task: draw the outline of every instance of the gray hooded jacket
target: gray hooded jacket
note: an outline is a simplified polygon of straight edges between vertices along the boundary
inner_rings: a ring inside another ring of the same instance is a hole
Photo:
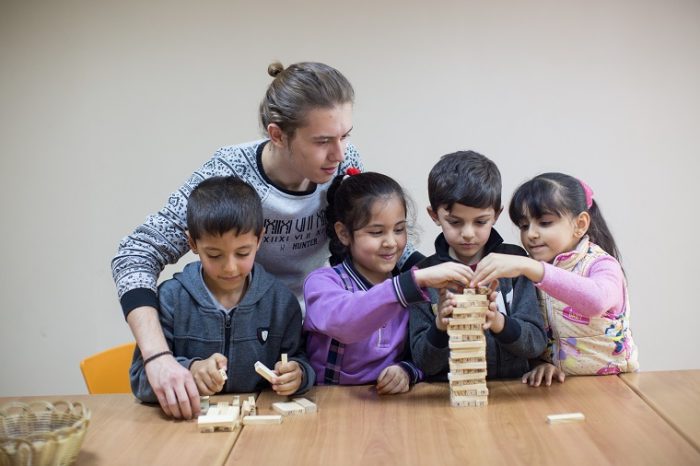
[[[179,273],[159,286],[160,318],[166,340],[177,361],[188,369],[194,361],[208,358],[214,353],[221,353],[228,358],[228,378],[222,392],[254,392],[269,386],[268,382],[255,372],[254,363],[260,361],[273,370],[282,353],[287,353],[290,361],[298,361],[305,376],[297,394],[307,391],[315,383],[315,375],[303,350],[301,309],[293,293],[260,265],[256,263],[252,271],[248,288],[240,303],[230,313],[226,313],[211,297],[201,277],[201,263],[197,261],[189,264]],[[149,383],[144,369],[142,356],[137,346],[130,371],[132,391],[136,397],[146,402],[157,402],[157,398]]]

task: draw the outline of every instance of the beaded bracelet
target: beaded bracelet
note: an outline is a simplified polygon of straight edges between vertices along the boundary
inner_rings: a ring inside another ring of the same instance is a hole
[[[145,365],[157,358],[168,354],[173,356],[173,352],[169,350],[168,350],[158,353],[157,353],[144,360],[143,366],[145,367]]]

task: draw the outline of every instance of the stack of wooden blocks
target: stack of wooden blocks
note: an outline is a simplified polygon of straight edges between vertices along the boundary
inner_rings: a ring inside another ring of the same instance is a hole
[[[455,296],[456,303],[448,328],[450,355],[449,365],[450,369],[449,375],[450,397],[452,406],[486,406],[488,402],[488,391],[486,383],[487,364],[486,359],[486,344],[483,326],[488,305],[488,289],[475,290],[471,289],[465,289],[463,294]]]

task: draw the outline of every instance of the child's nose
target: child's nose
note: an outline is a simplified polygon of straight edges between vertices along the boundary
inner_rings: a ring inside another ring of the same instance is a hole
[[[225,262],[224,267],[224,271],[228,273],[233,272],[235,272],[237,268],[235,258],[231,257]]]
[[[474,230],[472,226],[467,224],[466,223],[462,229],[462,237],[465,238],[472,238],[474,235]]]

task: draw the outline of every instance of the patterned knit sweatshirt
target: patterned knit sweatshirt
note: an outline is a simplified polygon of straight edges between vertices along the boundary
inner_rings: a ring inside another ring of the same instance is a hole
[[[332,181],[316,186],[307,192],[290,192],[274,185],[262,170],[262,150],[268,139],[221,148],[176,191],[171,194],[163,208],[157,213],[149,216],[146,221],[121,241],[117,254],[112,261],[112,272],[125,316],[134,308],[147,305],[158,308],[157,291],[157,279],[165,265],[177,262],[189,249],[186,233],[186,210],[188,198],[193,189],[204,179],[215,176],[236,176],[250,184],[261,198],[264,218],[264,237],[255,260],[286,285],[301,301],[303,280],[308,273],[324,265],[329,257],[324,210],[327,204],[326,193]],[[350,166],[364,169],[358,153],[352,144],[347,144],[344,161],[339,166],[338,173],[344,173]],[[403,257],[408,257],[414,250],[408,246]]]

